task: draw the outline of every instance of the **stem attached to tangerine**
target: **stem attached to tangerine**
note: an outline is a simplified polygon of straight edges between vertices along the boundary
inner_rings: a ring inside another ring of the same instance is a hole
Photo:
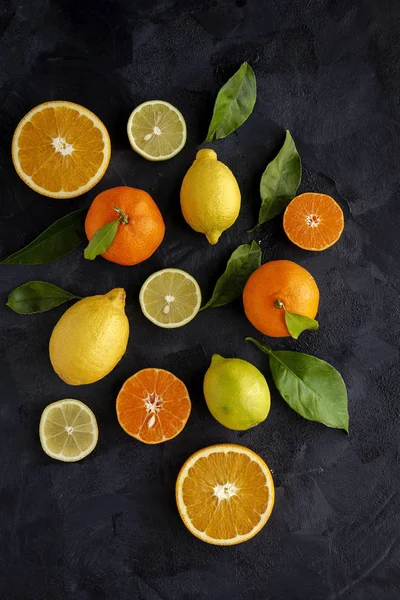
[[[274,304],[275,308],[280,309],[284,309],[285,307],[284,308],[284,303],[279,299],[277,299]]]
[[[128,223],[129,221],[128,215],[121,209],[117,207],[114,207],[114,209],[119,215],[119,222],[124,225]]]

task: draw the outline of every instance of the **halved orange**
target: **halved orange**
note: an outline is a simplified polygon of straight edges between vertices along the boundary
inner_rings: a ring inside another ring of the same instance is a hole
[[[55,198],[69,198],[79,196],[94,187],[104,175],[110,160],[111,148],[109,135],[105,126],[95,114],[80,105],[65,101],[52,101],[36,106],[18,124],[12,142],[12,158],[16,171],[23,181],[34,190],[43,195]]]
[[[176,484],[176,498],[178,510],[184,523],[191,533],[203,541],[211,544],[228,546],[241,543],[250,539],[262,529],[268,520],[273,509],[275,493],[271,472],[261,457],[246,447],[233,444],[221,444],[208,447],[193,454],[184,464],[178,476]]]
[[[184,427],[189,417],[191,410],[191,403],[187,389],[183,382],[171,373],[163,369],[147,368],[138,372],[126,381],[119,392],[116,403],[117,416],[120,426],[131,436],[147,444],[155,444],[167,441],[178,435]]]
[[[321,251],[330,247],[339,240],[344,228],[344,218],[342,209],[334,199],[328,195],[317,193],[304,193],[294,198],[286,208],[283,219],[283,226],[286,234],[291,241],[302,249],[314,251]]]

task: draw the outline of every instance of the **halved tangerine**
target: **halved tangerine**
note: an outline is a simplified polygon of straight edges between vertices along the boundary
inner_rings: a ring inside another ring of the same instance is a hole
[[[287,207],[283,219],[283,226],[286,234],[291,241],[302,249],[314,251],[321,251],[328,248],[338,241],[344,229],[344,218],[342,209],[334,199],[328,195],[317,193],[304,193],[294,198]]]
[[[178,435],[184,427],[189,417],[191,410],[191,403],[187,388],[181,380],[166,370],[154,368],[147,368],[138,372],[126,381],[119,392],[116,403],[117,417],[120,425],[129,435],[147,444],[155,444],[167,441]]]

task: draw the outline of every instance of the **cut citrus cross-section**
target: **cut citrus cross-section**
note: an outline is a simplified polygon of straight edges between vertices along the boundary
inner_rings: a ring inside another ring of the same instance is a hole
[[[96,419],[90,408],[80,401],[73,399],[65,399],[52,403],[46,407],[42,414],[39,427],[40,440],[44,451],[52,458],[65,462],[72,462],[77,461],[85,457],[95,448],[98,438],[98,429]]]
[[[70,198],[78,196],[93,188],[103,176],[109,163],[111,150],[110,139],[106,128],[96,115],[87,109],[74,103],[65,101],[51,101],[37,106],[28,113],[17,126],[12,143],[12,158],[16,171],[23,181],[34,190],[43,195],[56,198]]]
[[[142,156],[148,160],[153,161],[160,161],[169,159],[176,155],[183,147],[186,141],[186,123],[181,113],[173,106],[169,102],[155,100],[146,102],[137,107],[132,113],[128,121],[127,130],[129,140],[133,149]]]
[[[192,455],[183,466],[178,476],[176,484],[176,501],[181,518],[190,532],[200,539],[211,544],[222,545],[234,545],[248,540],[258,533],[269,519],[274,503],[274,486],[271,472],[260,456],[245,447],[233,444],[220,444],[203,449]]]
[[[292,200],[285,210],[283,221],[283,226],[286,234],[291,241],[302,249],[313,251],[321,251],[328,248],[338,241],[344,229],[344,216],[341,208],[333,198],[326,194],[314,193],[303,193]]]
[[[187,389],[183,382],[166,370],[151,368],[147,368],[130,377],[124,384],[118,395],[116,403],[117,416],[120,426],[131,436],[147,444],[155,444],[167,441],[178,435],[184,427],[189,417],[191,409],[191,403]]]
[[[153,273],[145,282],[140,291],[139,300],[144,315],[151,321],[158,326],[164,328],[175,328],[183,326],[192,320],[199,311],[201,303],[201,293],[200,288],[196,280],[189,274],[182,270],[178,269],[170,268]]]

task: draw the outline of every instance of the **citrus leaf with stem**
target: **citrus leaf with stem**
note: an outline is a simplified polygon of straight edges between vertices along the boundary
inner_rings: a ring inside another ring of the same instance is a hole
[[[73,294],[47,282],[41,281],[30,281],[12,290],[9,296],[6,305],[15,312],[21,314],[30,314],[44,312],[71,300],[76,299],[81,299],[81,297]]]
[[[251,231],[283,212],[289,203],[294,197],[301,182],[302,170],[302,165],[300,156],[297,151],[295,143],[289,131],[287,129],[284,143],[277,155],[267,166],[262,176],[260,184],[261,205],[257,224]]]
[[[200,310],[212,307],[217,307],[222,306],[231,302],[240,296],[249,277],[261,264],[261,249],[257,242],[253,240],[250,244],[244,244],[239,246],[232,254],[228,261],[224,272],[217,281],[212,295],[210,299]]]
[[[245,122],[252,112],[256,101],[256,80],[252,67],[245,61],[233,76],[223,85],[218,94],[215,103],[211,122],[208,131],[205,143],[224,138],[237,129]]]
[[[258,348],[269,356],[269,363],[272,376],[275,384],[282,397],[292,409],[304,418],[313,421],[319,422],[329,427],[343,429],[348,433],[349,427],[348,400],[346,386],[340,373],[327,362],[310,355],[294,351],[276,351],[248,336],[245,341],[251,341]]]
[[[108,223],[96,231],[96,232],[85,249],[84,254],[85,259],[90,260],[94,260],[98,255],[102,255],[112,244],[118,231],[119,219],[117,219]]]
[[[56,221],[29,244],[20,250],[3,259],[0,264],[19,264],[30,265],[45,264],[61,258],[72,251],[85,239],[84,222],[86,213],[86,209],[80,209],[70,213]]]

